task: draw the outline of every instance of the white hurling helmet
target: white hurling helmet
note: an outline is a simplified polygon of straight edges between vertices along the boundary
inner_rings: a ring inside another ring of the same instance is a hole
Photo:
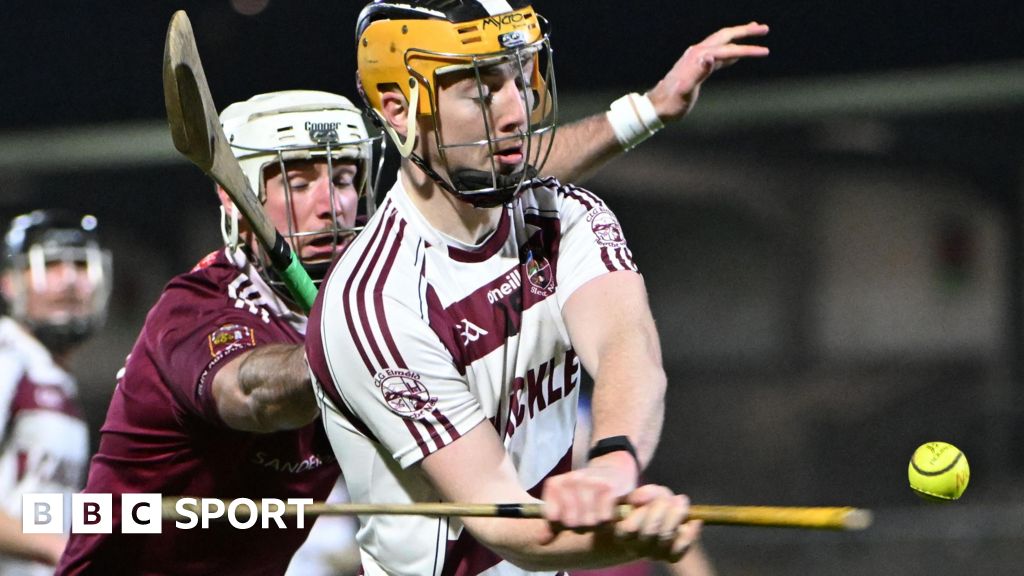
[[[373,141],[380,138],[368,136],[361,111],[343,96],[320,91],[293,90],[261,94],[229,106],[219,115],[225,135],[253,191],[261,203],[266,201],[264,171],[269,166],[295,160],[325,159],[329,163],[340,160],[355,160],[358,168],[356,187],[360,194],[362,218],[370,216],[375,208],[374,190],[371,182]],[[355,234],[360,227],[348,228],[339,222],[330,230],[294,230],[293,219],[289,213],[289,229],[279,231],[290,241],[298,237],[331,234],[336,247],[346,236]],[[224,216],[223,235],[228,246],[237,246],[237,212]],[[311,264],[302,262],[316,285],[322,280],[329,263]],[[279,288],[279,280],[268,265],[266,255],[258,255],[263,270],[273,286]],[[290,212],[291,193],[286,182],[287,200]],[[332,184],[331,194],[336,194]]]

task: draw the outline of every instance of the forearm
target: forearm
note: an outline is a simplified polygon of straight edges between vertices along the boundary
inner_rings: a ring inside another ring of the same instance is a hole
[[[624,562],[643,555],[663,559],[676,559],[686,542],[660,539],[658,535],[673,533],[686,538],[691,537],[680,525],[685,518],[687,504],[684,497],[672,494],[667,488],[650,485],[642,487],[627,494],[624,502],[635,508],[624,520],[615,522],[614,505],[619,501],[615,487],[599,478],[571,472],[550,477],[544,482],[544,519],[521,519],[468,517],[463,520],[468,531],[482,544],[509,561],[528,569],[557,569],[604,566]],[[521,485],[516,471],[493,427],[484,422],[442,449],[427,456],[421,463],[423,471],[444,501],[474,503],[537,502]],[[572,524],[556,518],[557,509],[565,505],[563,498],[549,499],[551,486],[559,486],[585,500],[584,522]],[[569,529],[555,530],[553,520],[564,526],[585,526],[593,530],[577,531]],[[652,535],[657,541],[652,547]]]
[[[281,344],[261,347],[246,357],[239,368],[239,383],[241,391],[248,397],[253,414],[273,428],[284,429],[297,428],[309,423],[316,417],[317,409],[302,346]]]
[[[471,534],[482,544],[509,561],[528,569],[562,569],[574,566],[600,566],[628,560],[634,556],[612,540],[611,524],[601,526],[602,532],[575,532],[571,530],[554,531],[547,519],[523,519],[468,517],[462,520]],[[421,464],[423,471],[445,501],[474,503],[537,502],[520,484],[511,459],[490,424],[482,423],[451,444],[425,458]],[[598,533],[606,535],[598,541]]]
[[[618,502],[631,505],[634,509],[623,519],[617,521],[615,515],[590,515],[588,521],[573,528],[549,517],[554,501],[548,499],[550,491],[545,483],[545,520],[466,519],[467,527],[483,543],[514,563],[533,570],[548,570],[572,568],[596,568],[624,563],[640,558],[649,558],[671,562],[678,561],[695,542],[700,532],[700,523],[684,523],[688,512],[688,501],[685,496],[673,494],[667,487],[647,484],[631,492]],[[589,492],[581,501],[593,506],[607,494],[607,490],[592,490],[597,486],[584,481],[575,485],[578,496]],[[572,473],[549,478],[548,482],[576,474]],[[687,576],[709,576],[698,571]],[[519,500],[531,499],[524,494]],[[687,567],[700,567],[691,563]],[[564,526],[558,530],[552,526]]]
[[[641,464],[646,465],[653,455],[662,429],[666,383],[658,335],[650,309],[642,276],[633,272],[621,271],[598,277],[584,284],[566,302],[563,312],[573,345],[584,367],[595,381],[592,403],[593,424],[592,443],[613,436],[627,436],[635,447]],[[590,467],[600,464],[620,467],[630,471],[631,483],[636,481],[635,466],[626,459],[625,466],[621,466],[624,452],[612,452],[591,462]]]
[[[659,337],[650,310],[641,276],[624,277],[625,282],[607,285],[601,290],[620,301],[620,305],[613,308],[605,306],[606,331],[615,337],[600,339],[595,348],[587,350],[588,368],[595,382],[592,400],[592,443],[613,436],[628,436],[636,449],[641,465],[645,466],[650,462],[659,441],[664,417],[664,405],[667,381],[663,367]],[[624,452],[612,452],[598,460],[611,461],[617,456],[621,460]]]
[[[616,436],[627,436],[636,448],[641,465],[646,466],[653,456],[659,440],[664,420],[664,404],[667,381],[662,365],[659,344],[656,336],[639,330],[633,334],[623,334],[618,341],[611,343],[610,349],[601,353],[602,362],[594,377],[595,382],[592,400],[593,426],[592,438],[594,442],[601,439]]]
[[[580,183],[599,168],[616,156],[622,153],[623,149],[617,140],[604,111],[558,128],[555,133],[553,147],[543,170],[545,176],[553,176],[565,183]],[[544,138],[539,143],[542,147],[547,145],[548,140]]]
[[[500,556],[522,568],[534,571],[598,568],[624,563],[640,558],[640,553],[627,547],[624,541],[615,539],[613,526],[609,525],[587,532],[575,532],[571,530],[562,530],[553,534],[549,522],[542,520],[529,520],[491,519],[487,528],[471,527],[470,531]]]
[[[63,535],[51,534],[23,534],[20,520],[0,512],[0,554],[53,565],[57,563],[66,541]]]
[[[229,426],[236,429],[258,432],[268,432],[299,428],[313,421],[318,414],[302,345],[272,344],[253,349],[221,370],[217,375],[215,384],[218,408],[222,417]]]

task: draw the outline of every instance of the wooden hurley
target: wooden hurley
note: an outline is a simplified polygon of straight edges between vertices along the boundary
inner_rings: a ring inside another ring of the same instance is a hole
[[[847,507],[786,507],[707,505],[690,505],[689,518],[713,525],[755,526],[834,530],[863,530],[872,523],[872,515],[869,510]],[[401,515],[523,518],[542,518],[542,504],[536,503],[512,504],[468,504],[446,503],[380,504],[329,503],[317,502],[302,507],[303,514],[310,516],[333,515]],[[170,520],[182,519],[175,509],[178,498],[164,498],[162,518]],[[236,508],[235,513],[240,520],[248,519],[252,506],[241,505]],[[619,519],[625,517],[633,508],[629,505],[619,505],[618,510]],[[298,514],[298,506],[287,505],[284,511],[285,515],[292,516]],[[226,510],[230,506],[231,501],[227,500],[223,502]],[[193,505],[190,509],[199,513]]]
[[[166,112],[173,141],[177,150],[201,169],[224,189],[242,215],[248,222],[298,304],[309,310],[315,298],[317,289],[294,253],[266,215],[261,204],[251,188],[223,132],[199,55],[191,24],[186,13],[180,10],[173,15],[167,31],[162,72]]]

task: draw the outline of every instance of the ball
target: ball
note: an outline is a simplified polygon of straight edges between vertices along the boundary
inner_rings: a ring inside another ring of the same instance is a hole
[[[911,457],[908,469],[910,487],[919,495],[929,500],[950,501],[959,499],[969,483],[970,471],[966,456],[957,448],[949,443],[935,441],[926,443],[917,448]]]

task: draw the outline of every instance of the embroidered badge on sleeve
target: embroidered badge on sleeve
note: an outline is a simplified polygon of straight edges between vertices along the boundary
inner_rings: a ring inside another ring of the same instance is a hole
[[[215,357],[229,349],[235,346],[250,347],[256,345],[255,335],[254,331],[249,327],[236,324],[225,324],[218,328],[208,336],[211,357]]]

